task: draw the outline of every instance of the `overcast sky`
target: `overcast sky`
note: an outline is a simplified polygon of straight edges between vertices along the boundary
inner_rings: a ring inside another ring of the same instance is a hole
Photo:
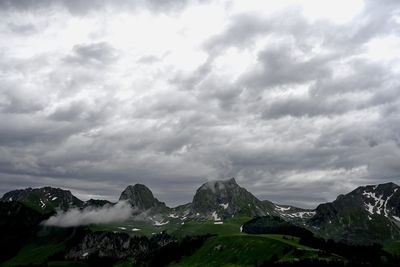
[[[68,189],[82,199],[95,198],[117,199],[127,184],[143,183],[150,187],[158,198],[172,206],[191,201],[195,190],[207,180],[235,177],[238,183],[260,198],[303,207],[315,207],[317,203],[334,200],[338,194],[348,192],[360,185],[388,182],[400,183],[400,2],[396,0],[303,0],[192,1],[188,0],[92,0],[0,0],[0,194],[13,189],[48,185]]]

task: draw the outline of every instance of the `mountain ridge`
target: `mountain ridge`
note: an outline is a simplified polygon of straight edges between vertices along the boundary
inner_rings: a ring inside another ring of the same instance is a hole
[[[80,207],[85,203],[76,197],[68,190],[46,186],[46,187],[37,188],[33,188],[19,189],[8,192],[4,194],[0,201],[5,202],[16,201],[24,204],[40,212],[45,213],[54,211],[56,209],[67,210],[73,207]]]
[[[376,240],[396,239],[400,238],[400,187],[396,184],[391,182],[383,184],[362,186],[358,187],[349,193],[344,195],[339,195],[334,201],[321,204],[315,209],[315,215],[307,221],[307,226],[315,232],[324,237],[332,237],[338,241],[358,243],[363,243],[367,241]]]

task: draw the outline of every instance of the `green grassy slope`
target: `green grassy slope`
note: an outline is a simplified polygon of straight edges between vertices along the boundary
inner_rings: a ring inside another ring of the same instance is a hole
[[[38,265],[46,262],[50,256],[62,251],[65,249],[65,244],[61,242],[62,243],[56,242],[50,242],[47,244],[35,243],[31,243],[22,248],[17,255],[13,258],[0,265],[5,267],[8,266],[30,265]]]
[[[384,244],[384,250],[389,253],[393,255],[397,255],[400,256],[400,240],[395,240],[397,241],[389,241]]]
[[[283,240],[283,238],[276,235],[270,237],[266,235],[262,236],[254,235],[239,234],[237,235],[215,236],[206,241],[202,247],[191,256],[182,258],[180,262],[171,264],[170,266],[253,266],[273,258],[290,260],[296,258],[313,258],[317,257],[317,251],[305,248],[299,245],[296,240]]]
[[[315,249],[299,244],[300,238],[298,237],[285,235],[273,234],[265,234],[261,235],[256,235],[263,237],[279,241],[295,247],[299,249],[310,250],[316,250],[317,252],[317,249]]]
[[[147,222],[135,221],[134,220],[118,223],[99,225],[90,225],[89,228],[93,231],[123,232],[132,235],[139,235],[150,236],[156,233],[159,233],[164,231],[179,238],[189,235],[195,235],[214,234],[219,235],[236,234],[240,233],[240,226],[251,218],[245,217],[239,217],[226,220],[221,224],[214,224],[214,221],[188,221],[183,224],[180,220],[172,218],[169,219],[169,223],[161,226],[156,226],[152,225]],[[133,229],[141,229],[138,231],[133,231]]]
[[[239,218],[234,218],[226,220],[221,224],[216,224],[212,221],[189,221],[187,222],[176,230],[170,233],[173,235],[179,237],[190,235],[203,235],[207,234],[226,235],[239,234],[241,225],[250,219],[247,217],[237,217]]]
[[[40,265],[48,262],[50,257],[54,255],[64,251],[66,247],[68,241],[72,236],[73,232],[69,230],[61,228],[44,228],[36,234],[36,236],[29,241],[26,245],[22,247],[16,256],[0,264],[1,267],[6,266],[33,265]]]

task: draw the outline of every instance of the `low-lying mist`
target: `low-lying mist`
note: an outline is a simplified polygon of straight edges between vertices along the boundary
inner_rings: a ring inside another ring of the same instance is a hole
[[[125,221],[132,215],[133,210],[129,203],[121,201],[114,205],[113,206],[109,205],[99,208],[90,208],[80,209],[76,208],[69,210],[65,212],[57,213],[56,215],[51,217],[42,224],[49,226],[68,227],[84,225],[95,224],[102,224]]]

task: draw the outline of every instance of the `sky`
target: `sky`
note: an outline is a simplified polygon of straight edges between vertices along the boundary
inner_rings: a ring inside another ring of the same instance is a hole
[[[244,1],[218,0],[96,0],[90,1],[68,0],[0,0],[0,194],[18,188],[52,186],[68,189],[81,199],[98,198],[116,200],[128,184],[145,183],[160,200],[171,206],[190,202],[197,188],[206,181],[235,177],[237,182],[261,199],[311,208],[322,202],[334,200],[338,194],[346,193],[361,185],[389,182],[400,183],[400,19],[400,4],[398,0],[302,0],[248,0]]]

